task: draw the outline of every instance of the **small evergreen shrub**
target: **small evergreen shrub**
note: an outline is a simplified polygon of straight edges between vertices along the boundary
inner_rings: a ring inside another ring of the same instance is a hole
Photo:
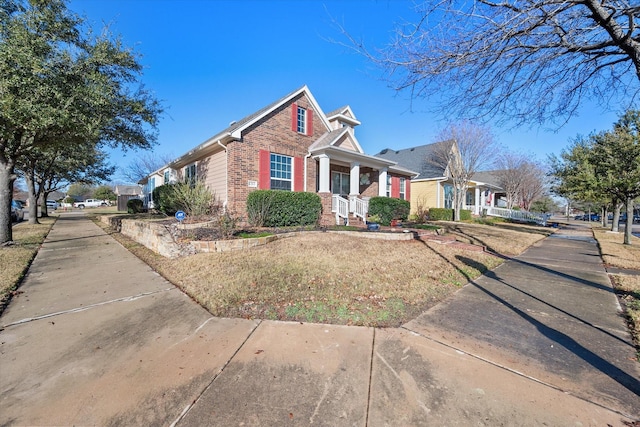
[[[172,216],[179,210],[176,206],[173,195],[174,193],[174,184],[166,184],[161,186],[157,187],[153,190],[152,195],[153,200],[155,209],[167,215]]]
[[[380,197],[372,197],[369,201],[369,210],[368,214],[371,216],[377,215],[380,219],[380,223],[388,226],[392,220],[399,220],[406,221],[410,212],[410,201],[393,198],[378,196]]]
[[[428,214],[430,220],[435,221],[443,220],[446,221],[452,221],[454,218],[454,213],[453,209],[443,208],[430,208]]]
[[[129,199],[127,202],[127,212],[130,214],[135,214],[140,213],[144,211],[144,205],[142,200],[141,199],[137,199],[133,198],[135,199]]]
[[[248,221],[255,226],[278,227],[312,225],[317,223],[320,217],[322,206],[320,197],[316,194],[312,193],[298,192],[292,192],[277,190],[256,190],[249,194],[247,200],[247,209]]]
[[[429,208],[429,219],[433,221],[443,220],[444,221],[454,221],[454,210],[445,208]],[[471,210],[460,210],[460,220],[463,221],[472,219]]]

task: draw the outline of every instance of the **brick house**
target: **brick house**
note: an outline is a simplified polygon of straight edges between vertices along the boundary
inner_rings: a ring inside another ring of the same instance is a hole
[[[368,199],[373,196],[386,196],[410,200],[411,180],[415,173],[398,165],[395,161],[365,154],[355,135],[355,127],[360,124],[350,107],[346,106],[325,114],[307,87],[303,86],[260,110],[236,122],[139,182],[144,186],[146,207],[153,207],[151,193],[156,186],[189,179],[202,180],[225,208],[246,218],[246,201],[249,193],[257,189],[273,189],[318,193],[323,205],[323,220],[344,223],[356,219],[363,222],[368,209]]]

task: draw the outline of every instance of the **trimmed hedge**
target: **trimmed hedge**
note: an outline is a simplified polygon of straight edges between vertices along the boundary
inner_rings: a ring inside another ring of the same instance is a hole
[[[322,206],[320,197],[316,193],[297,192],[293,192],[278,190],[257,190],[250,193],[247,198],[247,213],[249,222],[253,225],[258,226],[275,227],[294,226],[313,225],[318,223],[321,214]]]
[[[406,221],[410,212],[410,203],[409,201],[393,198],[378,196],[380,197],[372,197],[369,201],[369,210],[368,215],[372,216],[377,215],[380,219],[380,223],[389,226],[393,219]]]
[[[429,208],[429,219],[435,221],[441,220],[448,221],[454,221],[454,209],[438,208]],[[467,210],[460,210],[460,220],[471,220],[472,216],[471,215],[471,211]]]

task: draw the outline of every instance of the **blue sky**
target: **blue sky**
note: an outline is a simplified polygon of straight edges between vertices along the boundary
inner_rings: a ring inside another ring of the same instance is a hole
[[[143,82],[163,103],[167,110],[159,126],[158,145],[153,152],[177,157],[225,128],[230,122],[246,116],[305,84],[309,87],[324,111],[329,112],[348,103],[362,124],[356,130],[356,136],[367,154],[374,154],[385,148],[399,149],[433,142],[443,125],[428,114],[429,100],[409,101],[409,93],[395,93],[381,77],[381,71],[363,57],[330,40],[344,40],[332,20],[338,20],[353,36],[363,39],[369,47],[382,47],[391,39],[395,23],[418,19],[412,8],[413,0],[317,0],[243,1],[209,0],[74,0],[67,3],[71,10],[86,17],[95,30],[106,24],[141,56],[140,61],[145,67]],[[618,117],[617,113],[602,113],[597,107],[585,106],[579,115],[557,132],[546,131],[542,128],[493,129],[501,143],[513,151],[529,153],[542,161],[551,153],[558,153],[569,144],[569,138],[609,128]],[[110,156],[112,163],[123,168],[138,156],[136,152],[123,153],[115,149]]]

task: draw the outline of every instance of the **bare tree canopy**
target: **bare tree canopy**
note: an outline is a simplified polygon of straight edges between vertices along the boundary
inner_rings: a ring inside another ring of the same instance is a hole
[[[451,144],[438,144],[431,157],[428,161],[445,170],[448,177],[453,181],[453,193],[454,217],[456,221],[460,220],[460,211],[464,208],[466,195],[470,181],[476,172],[486,169],[493,161],[499,147],[492,132],[489,128],[466,121],[447,125],[438,135],[438,139],[442,141],[451,141]]]
[[[413,97],[427,97],[439,113],[452,117],[493,120],[499,124],[506,122],[513,124],[536,123],[560,126],[573,115],[584,101],[594,101],[604,109],[628,108],[636,101],[640,87],[640,5],[629,0],[580,0],[502,1],[476,0],[470,1],[436,0],[427,1],[416,8],[420,22],[398,26],[394,40],[388,47],[374,53],[343,30],[356,50],[363,53],[383,67],[392,86],[397,90],[410,89]]]
[[[546,173],[542,165],[534,159],[531,154],[511,153],[513,152],[504,151],[497,155],[495,165],[498,169],[495,173],[498,178],[498,182],[506,194],[507,209],[511,209],[516,205],[526,210],[530,210],[532,203],[540,199],[545,195],[547,187],[546,182]]]

